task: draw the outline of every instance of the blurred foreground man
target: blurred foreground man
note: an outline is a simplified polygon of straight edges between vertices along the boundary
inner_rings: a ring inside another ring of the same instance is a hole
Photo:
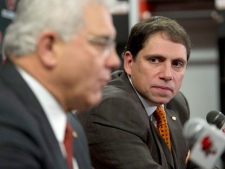
[[[0,169],[90,169],[91,167],[86,138],[83,130],[77,119],[72,117],[68,112],[72,110],[83,110],[92,106],[99,102],[102,96],[101,89],[110,79],[111,69],[119,67],[120,61],[115,51],[114,42],[116,34],[108,7],[111,0],[20,0],[15,19],[12,24],[8,27],[5,37],[3,47],[4,56],[8,59],[0,68]]]
[[[186,69],[188,60],[190,55],[190,40],[184,29],[175,21],[165,17],[156,16],[142,21],[134,26],[131,31],[126,47],[124,55],[124,70],[115,71],[112,75],[112,79],[103,91],[103,99],[98,105],[89,111],[80,113],[79,117],[87,133],[93,165],[96,169],[176,169],[194,168],[194,165],[189,165],[189,147],[182,133],[182,127],[184,122],[188,120],[190,115],[189,108],[186,98],[179,92]]]

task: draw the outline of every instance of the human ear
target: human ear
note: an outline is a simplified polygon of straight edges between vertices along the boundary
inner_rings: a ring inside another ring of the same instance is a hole
[[[131,71],[133,62],[133,57],[130,51],[126,51],[124,55],[124,68],[125,72],[129,75],[131,75]]]
[[[54,67],[56,64],[57,58],[54,48],[54,46],[57,42],[58,41],[58,37],[55,32],[54,32],[50,30],[47,30],[43,32],[39,35],[37,42],[37,50],[38,56],[41,62],[45,67],[50,68]]]

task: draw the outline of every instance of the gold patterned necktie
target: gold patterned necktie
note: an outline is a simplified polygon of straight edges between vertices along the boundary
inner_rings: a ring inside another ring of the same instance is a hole
[[[166,115],[164,108],[162,106],[158,106],[155,112],[154,111],[154,116],[157,122],[157,127],[160,134],[166,143],[170,150],[171,150],[171,145],[170,136],[169,127],[167,122]]]

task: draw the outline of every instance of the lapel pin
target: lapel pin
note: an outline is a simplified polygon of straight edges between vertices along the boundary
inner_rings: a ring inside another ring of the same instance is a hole
[[[175,122],[176,118],[175,115],[174,117],[173,115],[172,120],[174,120]]]
[[[72,134],[74,138],[77,138],[78,137],[77,132],[73,131]]]

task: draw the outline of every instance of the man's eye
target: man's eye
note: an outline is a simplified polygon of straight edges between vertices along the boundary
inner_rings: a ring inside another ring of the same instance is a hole
[[[159,61],[159,59],[157,58],[151,58],[150,61],[154,63],[158,63]]]
[[[174,62],[173,65],[177,67],[183,67],[184,64],[182,62],[178,61],[176,62]]]

